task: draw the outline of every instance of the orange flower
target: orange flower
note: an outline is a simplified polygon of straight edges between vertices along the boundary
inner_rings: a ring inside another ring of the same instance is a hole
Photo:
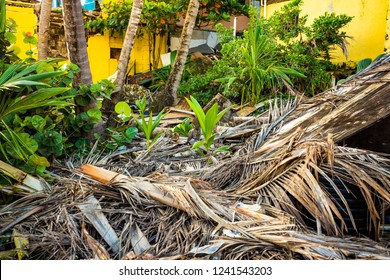
[[[215,3],[215,7],[218,8],[222,7],[221,6],[219,3]]]
[[[32,33],[30,32],[26,32],[25,35],[27,37],[32,37]]]
[[[160,23],[163,24],[167,23],[166,22],[164,19],[160,19]]]

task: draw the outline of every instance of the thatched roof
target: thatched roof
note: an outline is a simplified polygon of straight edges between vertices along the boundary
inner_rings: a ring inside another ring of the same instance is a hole
[[[89,157],[51,169],[56,181],[44,191],[31,193],[11,204],[0,209],[0,234],[13,229],[13,238],[28,237],[30,258],[59,259],[97,258],[102,259],[271,259],[390,259],[389,240],[381,240],[384,208],[390,203],[390,163],[388,157],[371,151],[337,145],[340,141],[379,120],[387,117],[389,112],[388,83],[390,56],[387,55],[373,66],[337,87],[311,99],[299,98],[282,105],[273,104],[265,115],[254,117],[244,123],[224,129],[218,137],[219,141],[232,144],[231,155],[216,155],[205,158],[194,153],[187,142],[168,134],[158,140],[151,150],[144,150],[134,146],[110,155],[102,156],[92,151]]]

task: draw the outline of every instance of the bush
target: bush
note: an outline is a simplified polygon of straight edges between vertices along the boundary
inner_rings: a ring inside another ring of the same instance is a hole
[[[215,62],[208,72],[203,75],[195,76],[182,83],[179,89],[179,93],[184,94],[192,93],[201,101],[208,101],[218,92],[223,91],[225,96],[237,102],[243,101],[258,102],[272,94],[286,91],[285,83],[292,83],[297,90],[310,96],[323,91],[331,86],[331,72],[338,68],[331,61],[331,51],[337,48],[341,48],[347,57],[347,34],[340,30],[351,21],[352,17],[345,15],[338,15],[326,13],[314,20],[313,24],[307,26],[307,16],[301,16],[302,0],[294,0],[277,11],[267,20],[258,16],[256,11],[250,10],[250,28],[240,37],[229,36],[232,30],[226,30],[220,26],[217,28],[222,44],[221,59]]]

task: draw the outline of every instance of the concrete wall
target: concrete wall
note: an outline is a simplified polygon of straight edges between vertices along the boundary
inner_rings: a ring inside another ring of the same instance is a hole
[[[308,23],[312,23],[314,19],[326,12],[340,14],[346,14],[355,17],[345,29],[346,33],[354,38],[349,40],[350,44],[349,48],[349,59],[355,62],[367,57],[374,58],[390,47],[388,40],[385,45],[386,28],[390,29],[386,20],[388,13],[389,0],[320,0],[304,0],[302,7],[302,15],[308,15]],[[275,11],[279,9],[288,2],[272,4],[267,6],[267,17],[271,16]],[[333,53],[336,62],[345,62],[346,60],[340,50]]]

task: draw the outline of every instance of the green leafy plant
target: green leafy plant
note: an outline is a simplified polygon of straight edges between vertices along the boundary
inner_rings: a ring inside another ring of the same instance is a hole
[[[120,128],[118,129],[107,128],[108,131],[110,136],[114,141],[115,142],[111,142],[107,143],[106,147],[111,150],[113,150],[121,146],[123,146],[127,144],[130,144],[138,132],[138,129],[135,127],[129,127],[124,130]]]
[[[246,43],[242,45],[240,49],[243,55],[242,64],[243,68],[238,76],[229,77],[216,80],[219,81],[227,81],[226,87],[229,88],[232,83],[237,79],[241,79],[243,85],[241,103],[248,102],[254,104],[259,101],[265,89],[272,89],[277,83],[281,83],[282,79],[290,84],[292,83],[288,75],[298,76],[303,78],[306,76],[291,68],[283,67],[277,56],[276,45],[266,34],[265,36],[260,25],[256,24],[250,26],[247,32],[245,33]]]
[[[189,118],[187,118],[183,120],[183,122],[175,126],[172,130],[175,133],[177,133],[182,136],[187,137],[189,136],[189,134],[193,127],[192,126]]]
[[[187,103],[188,103],[192,110],[195,114],[199,122],[203,137],[203,140],[198,141],[193,144],[192,148],[197,150],[200,154],[208,154],[209,151],[214,141],[216,134],[213,133],[215,128],[217,124],[226,112],[232,108],[233,106],[228,107],[218,113],[218,103],[216,103],[205,113],[203,109],[196,99],[191,96],[191,100],[186,98]],[[228,146],[223,146],[216,150],[216,152],[227,151]],[[202,146],[204,150],[204,153],[201,148]]]
[[[97,83],[92,84],[88,86],[86,85],[81,85],[74,97],[76,104],[82,106],[86,106],[92,101],[90,100],[103,99],[109,99],[111,95],[111,93],[115,87],[115,85],[110,81],[106,79],[102,80]]]
[[[307,25],[307,16],[301,14],[302,0],[295,0],[290,2],[267,19],[258,16],[258,12],[250,8],[250,17],[249,30],[241,36],[233,37],[230,31],[217,24],[217,31],[222,44],[221,59],[214,61],[212,67],[204,75],[194,75],[180,85],[178,92],[182,95],[191,94],[196,95],[197,100],[204,104],[214,96],[216,92],[221,92],[232,101],[239,102],[258,102],[274,93],[286,93],[286,84],[292,84],[297,90],[310,96],[323,91],[331,86],[331,73],[342,70],[340,66],[333,65],[331,61],[331,51],[337,47],[346,51],[348,36],[342,29],[353,19],[345,15],[325,14],[315,19],[311,25]]]
[[[6,129],[0,132],[0,153],[1,151],[0,158],[4,157],[6,161],[12,164],[17,165],[23,170],[32,174],[42,174],[46,168],[51,166],[46,157],[40,156],[36,154],[38,148],[38,144],[28,133],[20,132],[16,132],[9,127],[5,122],[2,122],[2,126]]]
[[[159,113],[155,118],[153,121],[153,115],[152,111],[149,111],[149,116],[148,120],[145,113],[147,105],[146,99],[145,97],[140,100],[136,100],[136,105],[139,110],[139,115],[140,119],[133,115],[133,119],[137,124],[140,130],[144,133],[146,140],[146,145],[149,149],[154,143],[161,135],[163,133],[159,133],[152,138],[153,133],[155,129],[156,129],[160,122],[165,116],[168,112],[160,111]]]
[[[6,0],[0,0],[0,63],[10,63],[11,61],[15,61],[19,59],[17,55],[21,50],[15,45],[17,38],[14,33],[16,32],[16,23],[14,20],[6,18]]]
[[[70,98],[67,94],[70,88],[62,87],[49,87],[49,82],[67,73],[65,72],[56,70],[45,72],[39,70],[44,62],[39,62],[29,63],[25,61],[9,65],[4,65],[4,69],[0,69],[0,130],[2,128],[0,140],[2,158],[13,164],[17,165],[24,170],[31,173],[36,172],[41,174],[49,164],[45,156],[39,152],[42,143],[36,140],[33,136],[36,133],[42,133],[45,128],[53,128],[52,124],[47,119],[37,115],[27,115],[44,108],[64,108],[72,104],[66,99]]]
[[[136,105],[139,111],[139,116],[134,115],[130,107],[126,102],[122,101],[117,103],[115,107],[115,110],[118,115],[118,117],[124,121],[128,121],[132,118],[136,123],[139,129],[143,132],[146,139],[146,145],[149,149],[153,144],[161,135],[161,133],[157,134],[152,138],[154,131],[166,114],[163,110],[153,119],[153,115],[152,111],[149,111],[149,117],[146,116],[146,112],[147,106],[146,97],[136,101]],[[127,129],[123,135],[116,136],[116,140],[123,140],[123,136],[128,139],[132,139],[135,135],[135,129],[129,130]]]
[[[29,48],[26,52],[27,57],[26,61],[31,62],[35,61],[35,59],[33,57],[35,54],[33,50],[37,47],[35,47],[38,43],[38,41],[36,37],[30,32],[23,32],[24,40],[23,38],[23,43],[28,44]]]

